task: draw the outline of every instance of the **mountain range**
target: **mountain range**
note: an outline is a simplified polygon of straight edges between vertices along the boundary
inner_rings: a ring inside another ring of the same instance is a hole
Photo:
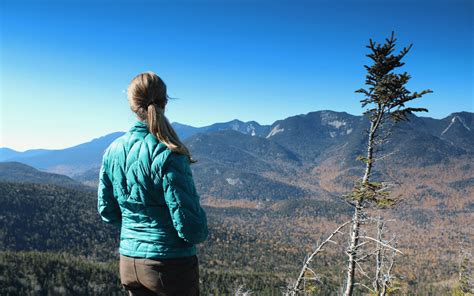
[[[203,267],[222,272],[228,277],[236,271],[272,271],[271,276],[293,274],[299,270],[299,262],[318,240],[333,231],[337,224],[350,218],[352,209],[342,198],[363,173],[363,163],[355,159],[365,152],[367,119],[342,112],[318,111],[289,117],[267,125],[235,120],[203,127],[195,127],[172,123],[198,162],[192,165],[193,175],[211,224],[212,236],[201,249]],[[392,195],[400,200],[393,208],[385,209],[384,216],[390,221],[389,230],[397,235],[397,245],[405,253],[396,266],[404,291],[420,295],[444,295],[441,290],[454,285],[458,272],[460,245],[472,250],[474,238],[471,227],[463,227],[473,224],[474,196],[474,113],[458,112],[441,119],[412,116],[392,127],[391,136],[375,156],[381,160],[375,163],[373,179],[391,184]],[[4,205],[0,210],[4,223],[0,233],[0,250],[27,251],[64,251],[93,257],[102,254],[114,259],[112,244],[116,244],[117,232],[101,228],[97,217],[95,192],[103,149],[124,132],[116,132],[70,148],[58,150],[33,150],[18,152],[5,148],[0,149],[0,196]],[[327,254],[317,261],[327,289],[337,288],[342,257]],[[268,277],[251,276],[260,282],[269,282]],[[207,282],[216,283],[214,273]],[[340,245],[329,252],[345,246]]]
[[[203,127],[194,127],[174,122],[172,125],[199,162],[192,166],[197,185],[203,197],[214,198],[261,200],[317,196],[321,198],[330,198],[333,194],[350,188],[355,177],[360,174],[361,164],[356,158],[364,153],[366,139],[365,132],[369,124],[366,118],[345,113],[324,110],[289,117],[275,122],[270,125],[261,125],[254,121],[243,122],[236,119],[228,122],[218,123]],[[408,121],[393,126],[391,139],[384,145],[383,154],[387,154],[386,159],[380,165],[380,174],[387,173],[383,168],[384,163],[390,163],[390,170],[400,172],[409,168],[420,168],[458,159],[471,159],[474,154],[474,113],[466,112],[458,112],[441,119],[436,119],[411,115]],[[11,161],[20,162],[48,172],[63,174],[90,186],[96,186],[98,172],[103,151],[113,141],[125,132],[115,132],[73,147],[57,150],[38,149],[19,152],[6,148],[0,148],[0,161]]]

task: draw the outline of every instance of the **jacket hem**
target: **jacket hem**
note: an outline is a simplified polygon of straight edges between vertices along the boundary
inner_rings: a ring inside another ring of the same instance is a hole
[[[175,258],[191,256],[196,255],[196,249],[194,245],[193,247],[185,249],[180,249],[179,252],[169,252],[165,253],[157,252],[141,252],[134,250],[133,251],[120,248],[119,249],[119,254],[130,257],[140,258],[159,259]]]

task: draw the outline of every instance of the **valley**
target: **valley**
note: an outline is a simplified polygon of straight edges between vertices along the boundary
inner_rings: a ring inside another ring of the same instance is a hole
[[[363,153],[365,118],[341,112],[319,111],[279,120],[269,126],[233,121],[202,128],[173,124],[199,162],[192,165],[194,179],[209,218],[210,237],[199,249],[204,295],[228,295],[243,285],[258,295],[278,295],[286,285],[295,279],[306,254],[340,224],[350,219],[351,207],[342,199],[362,173],[362,165],[355,157]],[[65,291],[81,285],[80,278],[89,282],[88,294],[114,293],[121,295],[117,274],[117,254],[119,230],[100,222],[96,210],[96,185],[101,152],[122,133],[116,133],[61,151],[44,151],[16,153],[2,149],[0,168],[0,197],[3,206],[0,210],[0,285],[31,291],[60,285]],[[392,193],[400,202],[391,208],[371,211],[374,216],[382,212],[388,221],[389,232],[397,235],[398,247],[405,255],[398,258],[395,265],[396,283],[401,292],[411,295],[448,295],[457,282],[461,247],[473,252],[474,230],[469,225],[474,225],[474,114],[460,111],[440,120],[414,116],[393,129],[393,137],[379,154],[384,157],[375,168],[375,178],[392,183]],[[340,236],[337,245],[328,249],[317,259],[314,268],[322,280],[313,290],[324,295],[334,293],[341,284],[347,238]],[[12,267],[22,269],[22,281],[11,273]],[[100,284],[103,279],[112,284],[104,286]],[[59,266],[53,272],[48,266]]]

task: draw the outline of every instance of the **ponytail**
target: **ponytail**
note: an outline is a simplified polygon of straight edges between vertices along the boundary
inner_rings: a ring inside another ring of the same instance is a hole
[[[131,110],[137,114],[138,118],[142,121],[146,121],[150,132],[160,141],[166,145],[170,150],[187,156],[190,163],[198,162],[193,159],[188,149],[180,140],[177,134],[164,114],[164,108],[168,100],[166,84],[162,81],[160,77],[153,72],[148,71],[139,74],[132,79],[127,92]]]
[[[187,155],[189,162],[194,164],[198,160],[193,159],[188,149],[180,140],[177,134],[165,115],[164,113],[164,109],[154,103],[150,103],[147,108],[147,120],[149,131],[159,139],[162,142],[172,151],[182,154]]]

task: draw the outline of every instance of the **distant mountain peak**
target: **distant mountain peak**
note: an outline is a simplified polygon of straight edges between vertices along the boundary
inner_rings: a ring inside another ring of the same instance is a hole
[[[229,122],[231,126],[231,129],[235,130],[239,130],[242,124],[245,124],[242,121],[235,119],[230,122]]]

